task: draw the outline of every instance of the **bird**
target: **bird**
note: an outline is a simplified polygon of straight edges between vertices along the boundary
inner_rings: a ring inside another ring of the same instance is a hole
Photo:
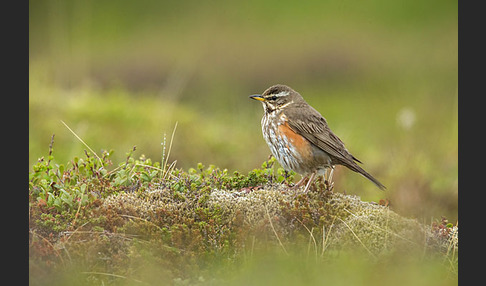
[[[261,122],[263,136],[272,154],[286,171],[293,171],[304,176],[295,186],[299,187],[310,174],[310,178],[303,192],[306,193],[316,174],[323,175],[330,169],[331,178],[335,165],[342,165],[355,172],[360,174],[371,181],[381,190],[386,190],[385,186],[356,163],[363,163],[349,152],[340,138],[331,131],[326,120],[319,112],[306,102],[298,92],[286,85],[277,84],[268,88],[261,94],[249,95],[250,98],[259,101],[263,104],[264,113]]]

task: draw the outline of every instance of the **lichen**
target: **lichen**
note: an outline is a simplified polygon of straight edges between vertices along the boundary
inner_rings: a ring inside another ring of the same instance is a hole
[[[277,236],[280,241],[308,240],[310,236],[319,238],[326,237],[326,248],[338,250],[353,247],[363,250],[374,257],[378,255],[395,251],[405,251],[415,247],[423,249],[425,241],[431,244],[424,247],[433,247],[437,240],[430,239],[433,235],[430,229],[413,219],[404,218],[386,207],[372,202],[364,202],[357,196],[321,191],[305,193],[281,184],[270,184],[264,187],[248,190],[234,190],[217,189],[211,190],[204,199],[195,194],[176,194],[168,190],[157,190],[134,193],[120,193],[106,198],[102,207],[113,210],[129,222],[134,233],[134,226],[148,223],[160,230],[164,229],[173,239],[167,242],[174,243],[174,236],[195,235],[191,238],[178,239],[177,247],[185,247],[184,243],[192,245],[191,239],[201,241],[206,247],[206,251],[214,251],[226,245],[236,245],[244,243],[250,235],[256,235],[260,238],[265,237],[270,241],[277,243]]]

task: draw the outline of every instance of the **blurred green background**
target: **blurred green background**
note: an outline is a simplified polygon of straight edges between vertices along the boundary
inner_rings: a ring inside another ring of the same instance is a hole
[[[66,163],[75,156],[84,156],[84,146],[61,124],[62,119],[96,152],[113,149],[115,166],[124,160],[128,151],[136,145],[135,157],[144,155],[154,161],[162,158],[164,135],[167,147],[174,127],[178,122],[169,161],[177,160],[177,166],[186,169],[200,163],[245,172],[258,167],[271,154],[261,135],[260,119],[263,111],[260,103],[250,100],[249,95],[262,92],[273,84],[282,83],[293,87],[326,118],[331,128],[346,144],[348,150],[365,163],[363,167],[386,185],[389,190],[382,192],[364,178],[342,167],[335,172],[335,191],[360,195],[365,200],[389,199],[391,208],[404,215],[417,218],[426,223],[445,215],[453,223],[457,218],[458,167],[458,38],[457,1],[321,1],[219,1],[79,1],[38,0],[29,2],[29,165],[48,153],[51,135],[55,134],[54,153],[55,163]]]

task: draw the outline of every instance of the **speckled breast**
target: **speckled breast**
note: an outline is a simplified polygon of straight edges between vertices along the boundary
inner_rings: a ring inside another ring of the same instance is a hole
[[[287,122],[287,117],[281,112],[275,111],[264,115],[262,119],[262,130],[263,136],[269,147],[272,154],[282,166],[285,170],[292,170],[301,174],[307,174],[314,171],[316,169],[313,163],[313,149],[309,141],[294,132],[289,126]]]

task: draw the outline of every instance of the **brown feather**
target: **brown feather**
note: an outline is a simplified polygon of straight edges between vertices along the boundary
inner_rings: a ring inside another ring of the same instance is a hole
[[[293,131],[301,135],[313,144],[326,153],[331,157],[331,161],[333,165],[341,165],[345,166],[353,171],[361,174],[377,185],[380,189],[384,190],[385,186],[359,166],[356,162],[363,163],[352,155],[345,147],[341,139],[331,131],[327,124],[326,119],[316,110],[305,102],[294,106],[286,111],[285,113],[288,118],[288,125]],[[298,106],[305,107],[305,118],[302,118],[302,109]]]

